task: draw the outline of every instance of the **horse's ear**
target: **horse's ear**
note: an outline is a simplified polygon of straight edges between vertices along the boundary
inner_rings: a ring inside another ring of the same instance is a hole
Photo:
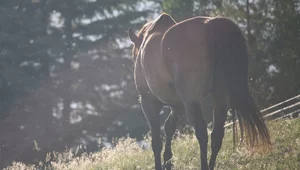
[[[138,44],[140,40],[139,39],[135,33],[133,32],[132,28],[129,28],[128,33],[128,35],[130,39],[134,44]]]

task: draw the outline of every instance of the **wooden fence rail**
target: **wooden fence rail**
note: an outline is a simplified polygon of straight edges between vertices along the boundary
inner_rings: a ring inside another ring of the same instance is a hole
[[[276,104],[269,107],[265,109],[261,110],[261,114],[262,113],[264,118],[268,121],[272,121],[280,119],[289,117],[292,118],[298,117],[300,113],[300,95],[298,95],[291,98]],[[234,122],[230,122],[226,124],[225,125],[224,127],[226,128],[232,125],[233,123]],[[235,121],[238,122],[238,120]]]

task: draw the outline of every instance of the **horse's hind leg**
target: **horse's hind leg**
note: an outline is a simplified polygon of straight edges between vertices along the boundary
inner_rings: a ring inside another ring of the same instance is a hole
[[[148,95],[141,96],[141,103],[142,109],[148,122],[150,126],[152,139],[151,143],[155,161],[155,170],[160,170],[162,169],[161,164],[161,156],[162,146],[162,142],[160,134],[160,125],[159,114],[161,110],[163,105],[162,104],[157,98],[149,94],[150,95],[146,94]]]
[[[164,155],[164,161],[165,167],[167,170],[171,170],[172,164],[171,160],[172,156],[171,145],[172,139],[176,129],[176,125],[178,120],[179,120],[182,115],[184,111],[184,107],[180,105],[173,107],[170,109],[172,110],[170,114],[165,123],[165,127],[164,125],[166,135],[166,139]]]
[[[224,93],[218,93],[223,95],[214,95],[214,117],[213,130],[211,136],[211,150],[212,152],[210,160],[209,165],[210,170],[213,170],[215,165],[216,159],[218,153],[221,148],[222,142],[224,135],[224,124],[226,119],[227,111],[227,104],[225,99],[225,95],[222,94]]]
[[[192,103],[187,103],[185,104],[186,114],[187,114],[189,123],[193,125],[195,129],[195,134],[197,139],[200,146],[201,164],[201,170],[208,170],[207,153],[207,147],[208,137],[207,128],[207,124],[203,117],[201,109],[200,104],[199,102],[190,102]]]

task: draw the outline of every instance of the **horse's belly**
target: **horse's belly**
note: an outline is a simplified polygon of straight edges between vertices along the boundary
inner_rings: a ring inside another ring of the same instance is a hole
[[[171,105],[176,104],[180,102],[180,100],[177,94],[176,93],[175,89],[172,87],[171,82],[171,81],[164,80],[160,80],[156,79],[157,80],[147,80],[148,85],[152,93],[160,100],[166,104]]]

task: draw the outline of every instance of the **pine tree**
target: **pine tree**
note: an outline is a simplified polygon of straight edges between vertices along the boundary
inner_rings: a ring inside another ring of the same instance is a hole
[[[7,155],[5,159],[1,159],[1,167],[15,159],[31,162],[35,159],[41,160],[47,152],[54,150],[61,151],[65,149],[65,145],[70,146],[79,138],[97,134],[115,136],[125,135],[135,125],[130,121],[126,120],[128,116],[138,112],[131,107],[138,101],[132,80],[131,71],[132,65],[129,55],[128,44],[126,40],[128,27],[139,28],[153,12],[154,8],[149,7],[150,3],[146,1],[130,0],[89,1],[79,0],[44,0],[24,1],[20,5],[18,1],[12,0],[10,1],[1,1],[0,11],[1,15],[0,20],[2,24],[0,31],[1,55],[0,89],[1,93],[1,115],[0,130],[2,135],[0,139],[1,148],[0,155]],[[39,144],[39,152],[32,150],[34,141]],[[9,138],[9,133],[14,133],[15,138]],[[123,121],[122,127],[114,122]],[[78,119],[80,123],[70,122]],[[126,131],[117,132],[121,128]],[[89,133],[83,134],[84,129]],[[70,107],[76,104],[76,108]]]

